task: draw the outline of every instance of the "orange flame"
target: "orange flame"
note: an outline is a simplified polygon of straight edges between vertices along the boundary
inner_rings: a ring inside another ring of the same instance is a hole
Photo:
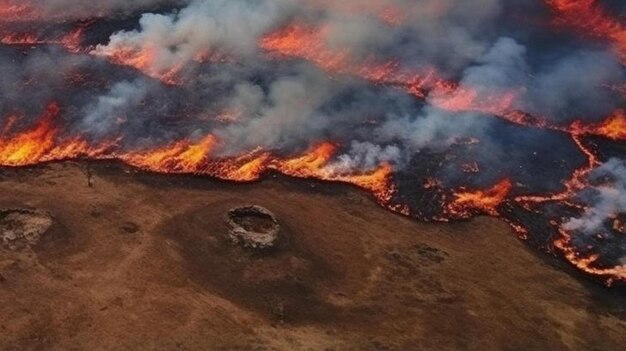
[[[142,152],[131,152],[119,157],[124,161],[133,166],[151,171],[169,173],[198,173],[202,171],[208,160],[208,156],[216,144],[216,138],[210,135],[196,143],[189,142],[187,140],[176,142],[168,146]]]
[[[521,203],[540,203],[550,201],[567,201],[567,200],[575,197],[576,192],[587,187],[588,183],[587,178],[592,171],[600,164],[598,157],[592,150],[583,143],[581,136],[575,134],[571,137],[582,154],[586,156],[587,160],[587,163],[576,169],[570,178],[563,183],[565,188],[563,191],[553,194],[534,196],[530,195],[522,196],[518,196],[515,200]]]
[[[453,112],[477,112],[495,115],[514,123],[523,123],[522,119],[517,116],[512,108],[514,100],[519,96],[519,91],[511,91],[502,93],[482,94],[476,90],[468,88],[460,88],[458,84],[440,78],[435,69],[431,68],[426,69],[421,73],[404,70],[395,61],[378,62],[370,58],[355,62],[351,53],[346,49],[335,50],[329,47],[327,40],[332,34],[331,28],[327,27],[318,28],[299,24],[292,24],[267,35],[260,42],[260,47],[271,54],[280,57],[287,57],[304,59],[332,74],[343,74],[355,76],[379,84],[396,86],[419,98],[430,97],[429,102],[442,109]]]
[[[0,43],[7,45],[33,45],[54,44],[62,46],[67,50],[74,53],[78,53],[82,51],[81,44],[85,28],[79,27],[59,38],[44,38],[35,33],[30,33],[10,32],[0,36]]]
[[[0,22],[6,22],[27,21],[34,20],[40,18],[40,14],[31,6],[14,0],[0,0]]]
[[[591,125],[584,125],[580,122],[575,122],[570,128],[573,134],[581,135],[584,134],[601,136],[615,140],[626,140],[626,111],[621,109],[615,111],[612,115],[599,124]]]
[[[153,47],[148,46],[140,48],[112,48],[100,47],[91,53],[103,57],[115,64],[132,67],[140,71],[153,78],[158,79],[169,85],[176,85],[180,84],[178,77],[181,67],[167,68],[163,69],[157,68],[157,49]]]
[[[554,247],[561,251],[566,259],[573,265],[580,270],[589,274],[602,277],[607,278],[606,284],[610,286],[615,280],[626,281],[626,265],[619,265],[612,267],[596,267],[600,256],[596,254],[585,255],[581,255],[572,244],[572,237],[565,229],[561,228],[559,230],[560,235],[554,242]]]
[[[303,178],[312,178],[320,175],[320,171],[331,159],[337,150],[337,146],[328,142],[324,142],[311,149],[302,156],[282,161],[276,161],[273,167],[280,171],[282,173],[291,176]]]
[[[0,166],[24,166],[44,162],[72,159],[84,157],[95,159],[118,159],[132,166],[149,171],[167,173],[202,174],[234,181],[245,182],[257,180],[270,168],[289,176],[301,178],[311,178],[350,183],[372,192],[381,201],[389,198],[392,192],[389,178],[392,172],[392,167],[385,164],[369,172],[357,172],[350,174],[337,174],[327,167],[337,149],[337,145],[327,142],[321,143],[300,156],[287,158],[278,158],[259,148],[243,155],[226,158],[210,158],[218,143],[217,137],[210,135],[196,142],[184,139],[174,142],[167,146],[144,150],[136,150],[117,152],[112,151],[118,140],[106,142],[94,147],[81,138],[58,139],[57,134],[58,130],[54,124],[60,109],[58,103],[51,103],[38,121],[31,129],[17,133],[11,134],[12,129],[19,117],[15,115],[9,116],[0,136]]]
[[[59,115],[60,109],[58,103],[52,103],[47,106],[38,123],[30,130],[24,131],[15,135],[9,136],[10,126],[4,128],[4,134],[0,136],[0,164],[6,166],[21,166],[33,164],[39,162],[54,148],[55,142],[56,130],[53,124],[54,120]],[[13,122],[9,121],[9,124]]]
[[[455,198],[452,203],[448,206],[448,211],[452,214],[458,217],[463,218],[469,217],[472,213],[476,211],[495,216],[499,216],[498,208],[508,195],[512,189],[513,185],[509,179],[504,179],[491,188],[486,190],[468,191],[461,190],[454,194]]]
[[[556,25],[567,26],[578,30],[589,36],[605,39],[613,42],[619,54],[626,60],[626,27],[620,20],[609,15],[599,2],[598,0],[545,0],[548,6],[556,13],[557,17],[555,21]]]

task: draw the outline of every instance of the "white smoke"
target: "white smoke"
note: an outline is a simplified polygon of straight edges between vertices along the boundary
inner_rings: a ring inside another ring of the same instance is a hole
[[[590,235],[594,235],[603,228],[607,221],[620,214],[626,213],[626,161],[613,158],[595,170],[591,178],[592,181],[605,180],[609,182],[598,186],[593,187],[591,193],[583,194],[583,199],[588,202],[588,207],[582,217],[578,218],[571,218],[563,225],[566,230],[581,232]]]
[[[168,71],[189,64],[200,56],[220,54],[243,56],[254,54],[257,50],[257,42],[260,36],[291,12],[292,5],[290,0],[279,0],[254,2],[235,0],[196,0],[179,12],[168,14],[146,13],[139,20],[140,28],[136,30],[118,32],[112,35],[108,44],[97,46],[93,53],[98,56],[109,57],[120,51],[127,51],[145,53],[151,56],[150,70],[154,72]]]

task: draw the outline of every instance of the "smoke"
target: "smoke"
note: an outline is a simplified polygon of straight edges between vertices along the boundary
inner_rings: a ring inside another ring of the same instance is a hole
[[[179,12],[168,14],[145,13],[139,21],[140,28],[138,30],[118,32],[112,35],[108,44],[97,46],[93,54],[105,57],[115,56],[119,52],[129,52],[142,57],[137,60],[147,60],[148,70],[156,73],[173,70],[206,56],[221,54],[242,56],[251,55],[257,51],[256,44],[260,36],[289,13],[292,5],[290,0],[279,0],[255,2],[219,0],[210,1],[196,0]]]
[[[577,52],[561,59],[541,70],[529,84],[527,103],[522,107],[526,110],[558,120],[584,119],[589,120],[596,119],[600,116],[605,116],[624,103],[623,99],[614,95],[611,91],[602,87],[613,85],[618,85],[625,80],[624,71],[617,58],[612,53],[591,51]]]
[[[320,109],[326,103],[333,97],[333,92],[342,89],[316,70],[308,70],[304,67],[302,72],[295,75],[281,77],[270,83],[265,95],[261,87],[250,84],[239,84],[230,103],[249,113],[246,119],[216,130],[215,134],[222,140],[226,140],[229,144],[234,146],[238,152],[259,146],[270,148],[287,149],[292,148],[312,140],[319,140],[330,122]]]
[[[59,21],[89,19],[94,17],[115,16],[123,17],[133,14],[135,11],[155,9],[162,7],[183,6],[192,0],[137,0],[129,1],[121,0],[99,1],[99,2],[75,0],[3,0],[0,4],[0,9],[7,8],[16,8],[22,10],[17,12],[18,17],[5,20],[48,20]]]
[[[623,96],[616,95],[606,86],[619,86],[626,79],[623,68],[614,54],[590,49],[576,51],[534,67],[528,63],[528,48],[511,38],[504,37],[498,39],[489,50],[472,65],[466,68],[462,74],[461,87],[478,91],[479,100],[486,101],[491,97],[505,91],[516,91],[518,97],[514,107],[536,116],[545,117],[558,123],[569,122],[576,120],[586,120],[590,121],[605,117],[613,111],[624,104]]]
[[[582,199],[589,205],[582,217],[569,219],[563,226],[567,230],[581,232],[587,235],[595,235],[605,231],[605,226],[619,215],[626,212],[626,161],[614,158],[612,158],[594,171],[590,178],[592,182],[600,182],[600,184],[586,191],[582,195]]]
[[[389,205],[429,219],[446,217],[443,202],[454,200],[453,192],[488,189],[464,197],[468,203],[488,197],[477,209],[490,214],[511,215],[520,207],[515,196],[534,195],[540,198],[563,190],[577,168],[594,158],[607,159],[605,152],[616,157],[594,171],[587,189],[567,197],[587,204],[587,210],[575,219],[567,202],[543,206],[540,200],[531,216],[568,218],[563,228],[577,235],[570,245],[586,253],[600,252],[607,267],[623,258],[623,240],[609,234],[610,243],[600,243],[596,232],[611,233],[610,222],[625,211],[626,159],[615,151],[617,141],[626,139],[623,121],[615,111],[626,108],[626,79],[618,16],[608,8],[593,22],[599,30],[584,34],[580,28],[594,29],[582,21],[557,21],[545,3],[520,0],[192,0],[82,1],[76,0],[0,1],[0,145],[31,126],[53,100],[62,108],[54,123],[56,141],[79,140],[95,146],[114,144],[111,155],[134,155],[169,150],[146,160],[165,163],[151,169],[206,173],[216,163],[233,161],[231,171],[246,181],[287,158],[299,157],[314,145],[336,145],[335,153],[314,158],[312,168],[319,167],[326,174],[360,176],[358,180],[376,190],[388,185],[395,190]],[[497,183],[512,185],[509,195],[487,190]],[[242,167],[238,162],[246,162],[260,151],[265,155]],[[602,140],[588,147],[592,136]],[[604,19],[610,26],[599,26]]]
[[[376,168],[383,164],[387,164],[398,165],[407,161],[402,159],[404,157],[401,149],[395,145],[388,145],[383,147],[369,142],[365,142],[353,141],[350,146],[348,153],[338,156],[337,161],[329,165],[328,168],[339,174],[354,172],[354,170],[363,170],[368,171]]]
[[[121,132],[114,127],[127,123],[128,118],[135,117],[127,114],[130,111],[138,110],[143,104],[144,100],[148,94],[149,86],[144,80],[138,80],[131,82],[124,81],[116,84],[111,88],[107,94],[97,97],[97,102],[85,106],[84,111],[84,118],[82,119],[81,128],[88,133],[92,134],[96,137],[105,137]]]

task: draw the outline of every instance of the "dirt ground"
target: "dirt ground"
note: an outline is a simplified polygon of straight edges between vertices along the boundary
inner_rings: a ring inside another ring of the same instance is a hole
[[[0,208],[31,208],[45,210],[55,218],[53,226],[32,249],[17,251],[0,248],[0,350],[450,350],[619,350],[626,345],[626,293],[591,282],[557,259],[534,250],[516,239],[505,223],[487,217],[454,224],[424,224],[396,215],[377,206],[368,195],[350,186],[271,177],[259,183],[239,185],[190,176],[166,176],[140,173],[116,164],[98,163],[90,165],[94,186],[87,186],[87,164],[61,163],[26,169],[0,171]],[[231,207],[250,204],[265,206],[276,215],[281,225],[280,245],[272,251],[258,254],[229,243],[225,215]]]

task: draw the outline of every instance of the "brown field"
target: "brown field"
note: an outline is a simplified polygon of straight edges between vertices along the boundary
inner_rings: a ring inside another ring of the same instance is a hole
[[[495,219],[479,218],[469,222],[446,224],[424,224],[391,213],[377,206],[368,195],[350,186],[271,177],[259,183],[238,185],[203,178],[144,174],[113,163],[92,164],[94,187],[87,186],[86,164],[60,163],[25,169],[0,171],[0,208],[38,208],[54,216],[54,226],[32,250],[13,251],[0,248],[0,349],[5,350],[497,350],[619,350],[626,346],[626,299],[624,290],[611,290],[590,281],[557,259],[536,251],[514,237],[507,225]],[[249,204],[262,205],[277,214],[283,233],[277,249],[259,254],[233,245],[227,240],[225,216],[230,207]]]

